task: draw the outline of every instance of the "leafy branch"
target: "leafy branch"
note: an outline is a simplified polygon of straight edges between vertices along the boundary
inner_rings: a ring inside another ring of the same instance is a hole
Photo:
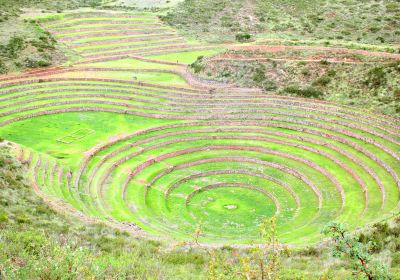
[[[344,255],[349,257],[353,262],[355,273],[362,276],[364,279],[377,280],[390,279],[387,268],[383,265],[373,260],[369,249],[371,244],[364,244],[360,242],[348,232],[346,228],[343,224],[336,222],[331,222],[323,229],[322,233],[332,238],[334,243],[333,254],[334,257],[341,257]]]

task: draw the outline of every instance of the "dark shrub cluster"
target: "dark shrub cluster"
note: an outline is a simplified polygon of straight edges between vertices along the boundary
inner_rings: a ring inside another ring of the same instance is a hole
[[[371,244],[371,250],[376,253],[383,251],[381,250],[389,249],[390,251],[400,253],[400,224],[399,222],[394,225],[389,225],[386,221],[381,223],[377,223],[373,225],[371,232],[367,233],[362,233],[358,236],[358,240],[364,244],[369,243]]]
[[[199,56],[196,61],[191,64],[190,66],[193,70],[195,73],[199,73],[203,71],[205,67],[202,63],[203,59],[203,56]]]
[[[285,88],[284,91],[285,92],[289,94],[303,97],[310,98],[320,98],[323,96],[323,92],[320,91],[312,87],[308,87],[302,88],[298,86],[289,86]]]
[[[251,39],[251,35],[247,33],[239,33],[235,35],[235,39],[239,42],[246,42],[250,40]]]

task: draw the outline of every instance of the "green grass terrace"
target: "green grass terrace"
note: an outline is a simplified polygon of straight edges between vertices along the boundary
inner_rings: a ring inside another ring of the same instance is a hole
[[[189,240],[199,225],[203,232],[200,241],[207,244],[258,244],[259,225],[264,218],[277,217],[279,239],[286,244],[301,245],[320,242],[322,229],[331,219],[344,222],[354,229],[390,216],[399,209],[400,179],[400,124],[398,119],[324,101],[268,94],[256,89],[239,88],[198,80],[185,71],[187,65],[199,56],[218,52],[221,48],[187,41],[168,27],[162,26],[156,17],[146,14],[108,13],[65,14],[42,22],[43,26],[82,57],[74,67],[60,67],[31,72],[24,75],[4,77],[0,80],[0,137],[20,144],[19,159],[29,165],[29,175],[37,190],[68,212],[104,222],[147,238]]]

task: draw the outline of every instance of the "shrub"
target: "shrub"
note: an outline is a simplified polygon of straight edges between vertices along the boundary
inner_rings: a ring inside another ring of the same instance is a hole
[[[346,256],[353,264],[354,270],[355,273],[363,275],[367,279],[391,279],[386,266],[373,260],[370,254],[369,246],[361,243],[349,233],[344,225],[337,222],[331,222],[323,229],[322,233],[332,238],[334,245],[332,249],[332,253],[334,257],[339,257]]]
[[[378,41],[380,41],[380,43],[385,43],[385,39],[382,37],[380,36],[375,39]]]
[[[322,65],[328,65],[331,63],[329,61],[325,60],[321,60],[320,63]]]
[[[25,57],[23,64],[24,62],[24,66],[28,68],[34,68],[50,66],[51,64],[51,62],[47,59],[42,57],[36,56],[31,56],[26,58]]]
[[[32,45],[39,49],[55,49],[56,40],[50,35],[46,33],[46,35],[42,35],[37,39],[39,40],[33,40],[30,42],[31,44]]]
[[[321,255],[320,249],[319,251],[317,248],[310,246],[308,247],[307,248],[300,251],[299,254],[303,256],[313,256],[317,257],[317,256]]]
[[[252,78],[254,82],[258,83],[259,84],[263,82],[266,78],[266,69],[264,65],[259,65],[259,66],[255,68],[254,73]]]
[[[227,68],[224,68],[220,75],[221,77],[226,78],[231,77],[232,75],[231,71]]]
[[[251,39],[251,35],[247,33],[238,33],[237,35],[236,33],[235,39],[239,42],[246,42],[250,40]]]
[[[370,27],[369,29],[372,33],[376,33],[382,29],[379,27]]]
[[[323,76],[315,80],[312,84],[314,86],[324,86],[328,85],[331,81],[331,78],[327,76]]]
[[[46,238],[43,234],[37,233],[39,232],[32,230],[28,230],[30,231],[17,232],[13,235],[12,236],[8,236],[9,241],[15,243],[19,247],[21,246],[24,251],[28,254],[34,256],[40,256],[42,252],[42,250],[46,245]]]
[[[23,223],[28,223],[30,222],[30,218],[26,215],[24,214],[20,214],[16,216],[15,219],[18,223],[22,224]]]
[[[324,94],[320,91],[319,91],[312,87],[301,88],[297,86],[289,86],[284,89],[285,92],[298,96],[310,98],[319,98]]]
[[[23,38],[21,37],[15,36],[11,38],[6,46],[6,50],[8,54],[9,57],[15,57],[19,52],[25,48],[26,44]]]
[[[54,213],[54,212],[48,205],[43,203],[44,204],[37,205],[36,208],[36,212],[39,214],[44,214],[49,215]]]
[[[368,86],[374,87],[378,87],[383,85],[386,84],[387,80],[385,71],[384,71],[383,67],[375,67],[368,72],[367,75],[365,82]]]
[[[374,228],[376,232],[381,234],[386,235],[390,234],[390,228],[388,223],[386,222],[382,222],[384,223],[377,223],[373,225]]]
[[[164,258],[164,261],[175,265],[189,264],[193,264],[199,266],[200,266],[204,265],[206,261],[203,255],[195,252],[171,252],[167,254],[166,254]]]
[[[399,267],[400,265],[400,252],[399,252],[392,254],[392,261],[391,266],[394,267]]]
[[[7,213],[2,210],[0,210],[0,224],[8,221],[8,217]]]
[[[310,70],[307,68],[305,68],[301,70],[301,74],[305,76],[310,76],[311,74]]]
[[[390,3],[386,4],[387,13],[388,12],[396,12],[400,10],[400,5],[396,3]]]
[[[276,90],[278,87],[274,81],[269,80],[265,80],[262,84],[262,88],[267,91],[269,91]]]
[[[331,69],[325,74],[330,77],[335,77],[337,73],[334,69]]]
[[[199,73],[203,71],[205,68],[205,67],[202,63],[203,58],[204,58],[203,56],[199,56],[196,61],[191,64],[190,66],[193,70],[195,73]]]
[[[4,74],[8,72],[8,70],[5,64],[1,59],[0,62],[0,74]]]

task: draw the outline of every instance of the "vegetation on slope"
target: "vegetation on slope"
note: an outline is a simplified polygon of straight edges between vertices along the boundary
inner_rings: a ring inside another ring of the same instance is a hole
[[[59,51],[56,41],[51,35],[40,28],[35,22],[29,21],[23,21],[15,19],[4,24],[0,24],[0,29],[2,34],[0,46],[0,74],[17,71],[21,69],[25,69],[43,67],[52,65],[54,61],[58,61],[62,60],[64,55]]]
[[[310,0],[293,1],[289,0],[249,0],[245,1],[237,0],[230,1],[224,0],[186,0],[165,16],[164,20],[175,27],[199,38],[210,40],[233,40],[237,34],[243,33],[248,34],[265,33],[265,37],[289,38],[293,39],[308,38],[330,40],[347,40],[373,44],[378,43],[398,43],[400,39],[400,3],[395,0],[380,1],[370,0],[365,1],[351,0],[344,1]]]
[[[101,5],[107,1],[101,0],[71,0],[67,1],[61,0],[14,0],[10,6],[10,0],[0,0],[0,9],[1,13],[0,15],[3,20],[7,20],[9,17],[13,17],[18,16],[25,10],[29,8],[35,8],[43,10],[52,11],[60,11],[66,9],[75,9],[81,7],[96,7]]]
[[[374,64],[366,63],[331,63],[326,60],[322,60],[314,62],[301,61],[301,52],[285,53],[286,57],[295,57],[295,60],[289,60],[277,61],[273,59],[248,61],[234,60],[213,60],[213,58],[200,58],[191,65],[192,70],[204,78],[226,82],[248,87],[260,87],[267,91],[288,95],[322,99],[336,102],[347,105],[376,110],[390,115],[400,117],[400,62],[378,61]],[[253,57],[255,53],[241,52],[242,57]],[[270,53],[264,57],[271,57]],[[339,54],[336,59],[341,59]]]
[[[253,17],[256,7],[251,1],[247,1],[233,0],[235,1],[219,0],[215,1],[203,0],[199,1],[195,0],[187,0],[177,5],[175,9],[162,18],[163,20],[176,28],[181,29],[192,35],[194,35],[201,39],[217,40],[221,36],[221,40],[230,40],[235,33],[251,32],[258,32],[262,30],[257,18]]]
[[[106,2],[102,0],[83,0],[61,1],[41,0],[37,1],[27,0],[20,0],[12,1],[12,6],[8,0],[0,0],[0,74],[17,71],[25,69],[43,67],[58,64],[65,58],[56,41],[50,34],[42,29],[35,21],[24,19],[21,15],[28,11],[33,11],[36,13],[45,13],[49,11],[55,12],[56,11],[60,12],[65,9],[74,9],[80,7],[96,7]]]

